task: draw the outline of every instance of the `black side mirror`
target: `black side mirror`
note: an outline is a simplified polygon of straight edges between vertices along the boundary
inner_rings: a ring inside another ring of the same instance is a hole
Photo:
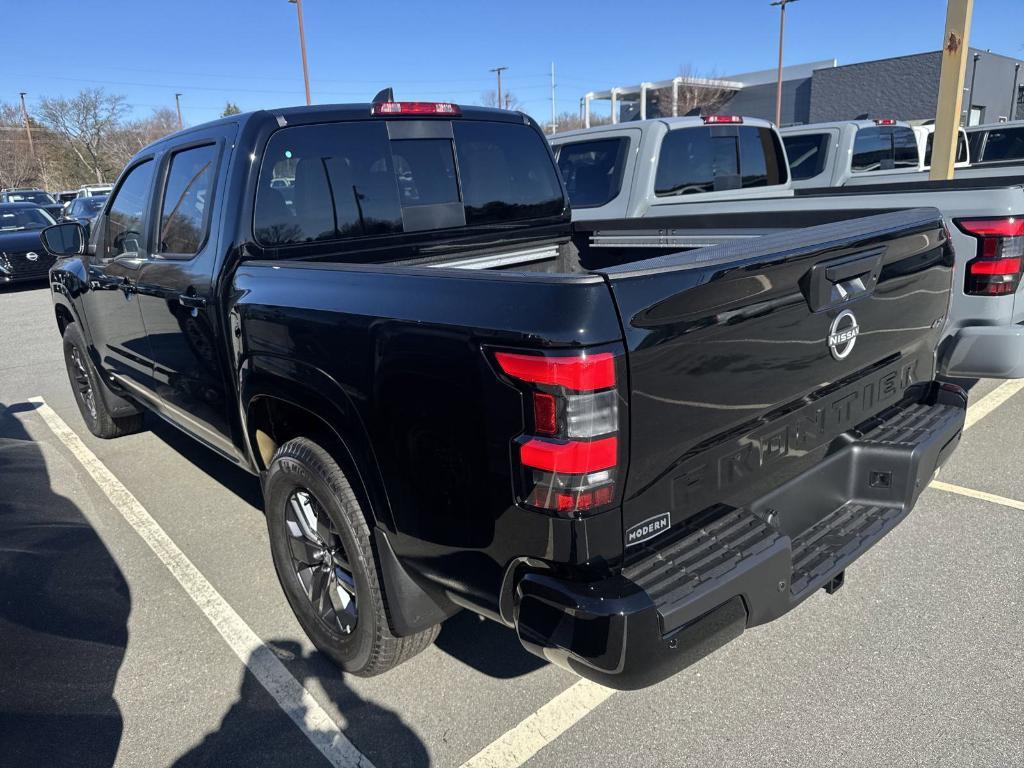
[[[44,229],[40,235],[44,246],[53,256],[73,256],[83,253],[86,240],[86,235],[82,226],[76,222],[66,222],[50,226]]]

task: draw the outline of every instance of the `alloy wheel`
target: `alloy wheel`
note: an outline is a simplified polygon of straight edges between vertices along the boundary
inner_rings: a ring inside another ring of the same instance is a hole
[[[300,488],[292,492],[288,498],[285,518],[293,570],[320,621],[333,631],[348,634],[354,631],[358,617],[356,590],[352,569],[339,534],[324,508],[308,490]]]

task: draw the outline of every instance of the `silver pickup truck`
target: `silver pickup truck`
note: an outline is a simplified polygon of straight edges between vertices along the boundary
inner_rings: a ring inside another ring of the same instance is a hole
[[[735,157],[758,169],[777,168],[781,141],[772,125],[745,118],[731,118],[734,122],[705,124],[693,117],[686,128],[659,119],[607,126],[550,137],[559,167],[568,184],[576,230],[586,231],[585,248],[607,249],[610,258],[617,248],[643,246],[656,253],[695,248],[823,221],[838,221],[885,211],[931,206],[941,210],[957,254],[954,292],[939,351],[940,370],[947,376],[1008,378],[1024,378],[1024,297],[1017,299],[1024,262],[1024,173],[1013,177],[1011,168],[985,174],[978,169],[958,170],[956,180],[932,182],[915,173],[879,178],[876,184],[791,191],[780,184],[767,186],[756,173],[750,186],[736,185]],[[602,173],[580,174],[578,166],[597,155],[596,142],[618,139],[615,158],[605,158]],[[744,138],[741,127],[758,127],[759,142]],[[759,162],[749,156],[758,144],[765,155]],[[697,150],[711,142],[712,158]],[[893,307],[894,324],[899,322],[899,308]],[[630,218],[636,221],[611,223],[615,219]],[[721,186],[718,175],[727,177]]]

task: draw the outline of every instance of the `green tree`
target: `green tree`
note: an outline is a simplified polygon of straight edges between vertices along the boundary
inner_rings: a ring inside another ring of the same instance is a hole
[[[221,117],[226,117],[232,115],[239,114],[241,111],[239,107],[234,103],[230,101],[227,101],[224,109],[221,114]]]

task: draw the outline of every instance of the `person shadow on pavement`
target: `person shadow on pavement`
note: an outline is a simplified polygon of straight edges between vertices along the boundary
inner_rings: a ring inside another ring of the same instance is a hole
[[[324,765],[328,762],[246,667],[238,697],[216,728],[192,749],[175,761],[174,768],[223,768],[228,765],[243,765],[247,767]],[[390,766],[421,768],[431,765],[430,756],[425,745],[395,712],[364,699],[344,683],[344,674],[320,652],[304,654],[302,646],[293,640],[272,640],[253,654],[274,652],[300,684],[309,689],[311,680],[320,679],[347,723],[342,733],[379,768]],[[299,719],[306,717],[308,710],[302,709]]]
[[[122,738],[123,718],[112,693],[127,645],[131,600],[127,582],[101,539],[76,504],[53,490],[50,472],[63,474],[62,482],[76,482],[74,472],[57,451],[48,455],[28,436],[15,414],[33,411],[31,404],[20,404],[7,408],[0,402],[0,764],[6,768],[25,766],[110,766],[114,761]]]

